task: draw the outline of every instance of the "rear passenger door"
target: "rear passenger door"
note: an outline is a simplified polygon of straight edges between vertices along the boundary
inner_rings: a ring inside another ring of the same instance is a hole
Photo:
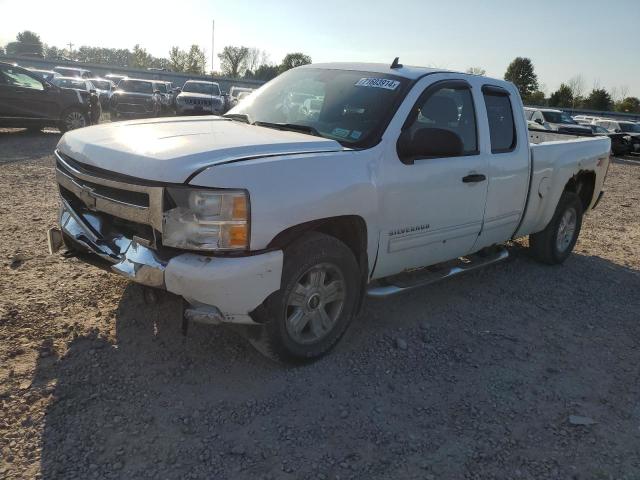
[[[483,226],[473,250],[477,250],[510,239],[516,230],[524,211],[529,185],[529,149],[528,136],[517,132],[527,132],[524,117],[514,110],[521,108],[519,98],[514,98],[508,90],[497,85],[484,84],[481,89],[484,106],[480,115],[489,135],[490,145],[485,146],[489,154],[488,189]]]

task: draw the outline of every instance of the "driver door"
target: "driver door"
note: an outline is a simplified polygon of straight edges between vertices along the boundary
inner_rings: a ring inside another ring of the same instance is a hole
[[[487,194],[488,155],[481,152],[478,133],[477,107],[471,86],[465,79],[435,82],[422,91],[395,138],[399,141],[388,141],[389,147],[383,161],[383,167],[380,203],[381,216],[379,252],[373,278],[392,275],[406,270],[430,265],[459,257],[470,253],[481,230]],[[412,150],[412,143],[426,139],[424,155],[416,154],[409,156],[402,150]]]

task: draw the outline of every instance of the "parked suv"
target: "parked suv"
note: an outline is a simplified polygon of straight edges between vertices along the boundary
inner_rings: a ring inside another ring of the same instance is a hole
[[[176,98],[176,114],[183,115],[196,114],[194,115],[214,114],[219,115],[223,113],[224,105],[220,89],[219,84],[214,82],[189,80],[183,86],[181,92]]]
[[[119,82],[116,91],[112,94],[110,102],[110,111],[112,120],[118,119],[119,117],[124,116],[131,118],[152,117],[158,117],[161,111],[161,96],[159,92],[155,87],[155,82],[151,80],[135,79],[124,78]]]
[[[52,70],[63,76],[72,77],[91,78],[95,76],[91,71],[82,68],[72,67],[56,66]]]
[[[550,130],[559,133],[563,133],[583,135],[591,135],[592,133],[590,128],[586,126],[578,124],[571,116],[561,110],[549,109],[544,109],[524,108],[526,119],[536,123],[546,130]]]
[[[89,92],[78,92],[53,85],[42,78],[39,74],[11,64],[0,62],[0,126],[7,127],[27,128],[33,130],[39,130],[44,127],[50,126],[59,128],[63,132],[77,128],[84,127],[90,124],[92,109]]]

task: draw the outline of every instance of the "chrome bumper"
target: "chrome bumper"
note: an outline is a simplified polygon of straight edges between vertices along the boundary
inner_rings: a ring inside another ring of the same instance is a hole
[[[159,258],[154,251],[134,240],[121,235],[108,243],[103,240],[99,234],[99,217],[89,213],[81,215],[75,212],[65,200],[61,199],[61,206],[59,220],[60,228],[51,228],[48,232],[48,242],[50,253],[54,253],[64,246],[67,238],[73,243],[67,246],[73,249],[80,249],[96,255],[103,260],[109,263],[111,270],[120,275],[144,285],[157,288],[165,288],[165,281],[164,274],[167,263]]]

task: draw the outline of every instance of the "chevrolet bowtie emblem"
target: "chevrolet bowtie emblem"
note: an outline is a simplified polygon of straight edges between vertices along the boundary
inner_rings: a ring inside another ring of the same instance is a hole
[[[94,209],[96,205],[96,199],[93,194],[94,190],[88,186],[82,185],[80,193],[80,197],[87,207],[91,209]]]

